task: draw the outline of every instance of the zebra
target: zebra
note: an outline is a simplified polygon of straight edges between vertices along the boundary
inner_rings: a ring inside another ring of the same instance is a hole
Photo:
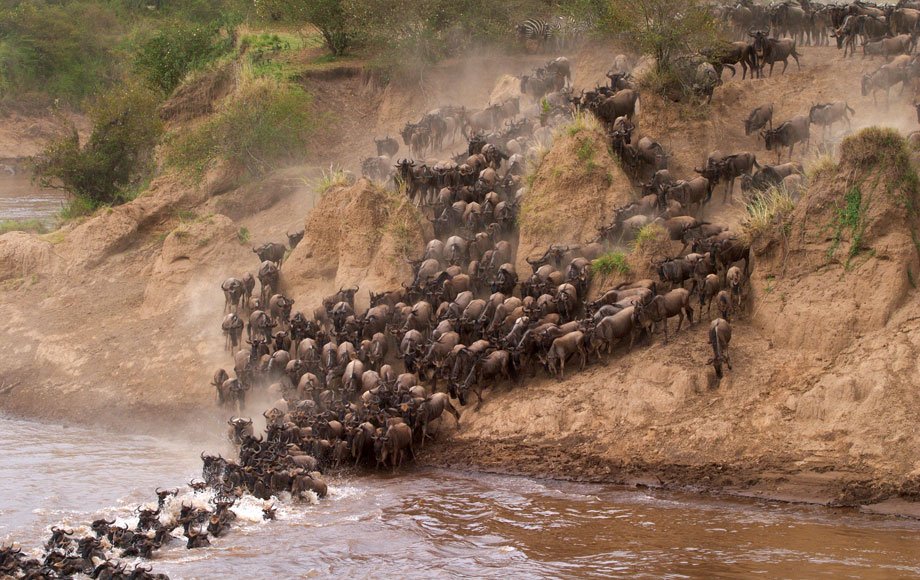
[[[547,44],[553,37],[555,27],[551,24],[544,20],[539,18],[529,18],[517,26],[517,31],[520,39],[525,45],[532,41],[536,43],[538,51],[544,51]]]
[[[576,49],[583,36],[587,31],[587,27],[586,23],[578,21],[571,17],[563,16],[556,16],[549,25],[551,29],[554,48],[558,51],[563,51]]]
[[[529,18],[517,26],[518,35],[523,43],[536,42],[538,52],[543,52],[550,48],[558,51],[575,48],[578,42],[586,31],[586,26],[570,17],[558,16],[548,21],[538,18]]]

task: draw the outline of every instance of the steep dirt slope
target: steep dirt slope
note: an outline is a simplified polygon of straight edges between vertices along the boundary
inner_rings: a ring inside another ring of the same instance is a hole
[[[323,298],[343,287],[360,287],[363,291],[355,298],[358,310],[368,308],[370,289],[378,292],[399,287],[401,283],[411,278],[412,271],[405,259],[412,250],[424,246],[425,238],[421,215],[415,207],[393,192],[388,192],[363,179],[352,185],[333,187],[327,192],[306,220],[304,238],[282,267],[282,284],[287,294],[309,311],[320,304]],[[429,238],[431,226],[426,222]]]
[[[564,383],[543,379],[492,390],[480,409],[465,408],[458,433],[428,456],[430,461],[577,478],[722,488],[736,492],[850,505],[920,499],[920,440],[915,433],[920,397],[916,378],[920,341],[920,319],[915,315],[920,299],[911,282],[920,262],[913,232],[920,223],[918,181],[903,139],[890,132],[872,130],[843,141],[840,167],[824,169],[793,214],[755,240],[754,274],[746,299],[746,313],[733,321],[734,332],[729,350],[735,368],[719,384],[705,362],[710,355],[707,320],[679,333],[669,346],[658,336],[652,345],[627,354],[624,347],[605,364],[577,374],[574,368]],[[862,192],[857,225],[836,230],[855,188]]]
[[[566,128],[561,128],[552,148],[543,159],[521,201],[519,238],[516,269],[523,276],[532,270],[525,260],[529,257],[538,257],[552,244],[582,244],[597,237],[597,227],[609,223],[613,217],[612,210],[631,202],[634,196],[628,179],[608,149],[603,131],[592,119]]]

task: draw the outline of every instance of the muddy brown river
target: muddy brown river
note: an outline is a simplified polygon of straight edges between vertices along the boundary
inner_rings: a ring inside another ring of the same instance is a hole
[[[24,169],[12,176],[0,164],[0,220],[14,220],[37,219],[47,223],[52,223],[61,210],[63,204],[66,200],[66,195],[63,191],[52,189],[44,189],[32,184],[29,176]]]
[[[249,578],[705,578],[920,578],[920,522],[814,507],[701,496],[428,469],[406,469],[395,475],[371,474],[332,481],[330,496],[314,504],[279,501],[278,521],[261,522],[262,501],[247,497],[233,509],[240,515],[235,528],[208,548],[188,551],[178,539],[157,554],[151,564],[174,579]],[[45,540],[50,525],[64,525],[78,529],[95,517],[113,517],[131,523],[136,505],[154,499],[153,488],[179,486],[200,473],[199,449],[220,450],[221,443],[108,434],[84,429],[0,418],[0,541],[19,541],[29,552]],[[181,493],[181,501],[207,502],[207,495]]]

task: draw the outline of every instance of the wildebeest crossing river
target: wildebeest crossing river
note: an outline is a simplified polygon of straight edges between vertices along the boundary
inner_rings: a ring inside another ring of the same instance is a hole
[[[329,496],[317,504],[276,502],[277,521],[261,522],[262,501],[247,497],[233,508],[239,517],[232,533],[212,540],[211,548],[187,551],[181,538],[159,550],[150,565],[173,578],[226,578],[417,577],[520,578],[595,577],[663,578],[838,577],[884,578],[920,576],[920,523],[827,509],[580,484],[412,468],[395,475],[371,475],[330,482]],[[21,542],[25,551],[37,553],[53,524],[82,532],[86,524],[99,516],[132,522],[136,505],[154,500],[153,488],[178,486],[200,474],[200,460],[195,452],[203,443],[107,434],[101,446],[99,431],[0,418],[0,540]],[[205,502],[207,498],[180,491],[182,500]]]

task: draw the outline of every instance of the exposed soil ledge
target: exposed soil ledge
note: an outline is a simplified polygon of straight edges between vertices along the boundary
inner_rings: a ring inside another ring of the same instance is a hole
[[[597,443],[589,440],[564,440],[555,445],[529,444],[520,439],[500,441],[462,441],[443,439],[419,452],[417,465],[469,471],[592,483],[741,497],[767,501],[777,501],[859,509],[863,513],[920,519],[920,477],[899,485],[865,474],[833,468],[795,469],[793,461],[768,463],[764,458],[741,464],[708,463],[702,464],[650,463],[639,457],[614,461],[594,454],[589,449]]]

